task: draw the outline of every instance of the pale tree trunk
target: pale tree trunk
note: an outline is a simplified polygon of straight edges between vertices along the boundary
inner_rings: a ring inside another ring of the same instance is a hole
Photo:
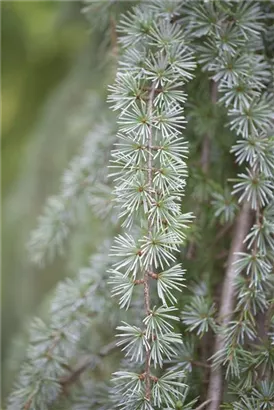
[[[221,326],[225,327],[231,319],[234,305],[234,286],[236,274],[235,271],[235,263],[239,257],[236,253],[244,251],[244,240],[251,226],[252,212],[249,203],[245,202],[237,218],[232,242],[228,257],[227,266],[223,283],[219,314],[219,322]],[[217,368],[211,368],[208,392],[207,398],[210,402],[207,410],[219,410],[223,392],[223,380],[222,367],[218,366]],[[215,338],[214,354],[221,350],[224,346],[223,336],[219,334]]]

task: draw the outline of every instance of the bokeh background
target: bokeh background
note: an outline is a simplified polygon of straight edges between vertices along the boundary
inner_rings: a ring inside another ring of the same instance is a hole
[[[79,1],[47,1],[1,1],[2,67],[2,250],[2,394],[4,398],[10,390],[17,370],[24,353],[28,324],[32,315],[45,315],[47,301],[55,285],[60,279],[74,274],[77,269],[85,263],[88,257],[100,242],[104,234],[97,219],[90,214],[90,224],[79,227],[73,232],[67,251],[69,258],[59,257],[48,267],[39,269],[30,263],[26,247],[31,230],[36,226],[38,217],[48,196],[57,194],[61,176],[70,159],[75,155],[88,131],[93,128],[106,105],[107,86],[112,80],[116,69],[113,54],[102,40],[108,38],[102,31],[91,30],[91,24],[86,15],[81,11],[83,4]],[[90,241],[83,241],[85,246],[81,245],[80,236],[84,238],[90,237]]]

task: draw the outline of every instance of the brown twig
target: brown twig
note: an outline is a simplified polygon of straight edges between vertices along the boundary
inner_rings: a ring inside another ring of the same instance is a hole
[[[225,327],[232,317],[234,301],[234,285],[236,273],[235,272],[235,263],[239,257],[236,253],[244,251],[244,240],[250,228],[252,215],[249,203],[245,202],[236,221],[234,235],[229,253],[226,271],[222,289],[221,304],[219,312],[219,323]],[[223,384],[222,369],[219,365],[219,367],[211,369],[208,392],[208,398],[211,402],[208,410],[218,410],[220,405],[223,391]],[[216,353],[224,347],[224,341],[223,336],[220,334],[216,336],[214,349],[214,353]]]
[[[199,405],[195,410],[201,410],[205,408],[209,403],[210,405],[211,400],[206,400],[206,401]]]
[[[149,129],[147,153],[148,153],[148,169],[147,173],[148,177],[148,188],[151,194],[153,186],[152,183],[153,174],[152,170],[153,166],[152,160],[153,156],[152,153],[153,139],[152,126],[150,123]],[[150,356],[151,352],[149,348],[146,353],[145,366],[145,397],[149,402],[151,398],[151,389],[150,366]],[[148,266],[148,268],[144,274],[144,301],[146,314],[149,315],[151,310],[150,309],[150,300],[149,273],[153,271],[153,266]],[[149,96],[148,109],[148,114],[150,118],[153,110],[153,102],[155,91],[155,87],[153,86],[150,92]],[[150,216],[148,219],[148,235],[151,239],[152,235],[152,224]]]
[[[113,16],[110,16],[110,26],[111,42],[111,46],[113,55],[116,59],[118,56],[118,42],[116,28],[116,22]]]
[[[227,234],[232,227],[234,225],[231,223],[227,223],[229,224],[225,224],[220,230],[216,236],[214,240],[213,245],[216,245],[220,240],[221,239]]]
[[[71,373],[63,377],[59,380],[59,382],[62,387],[63,392],[67,392],[66,391],[68,387],[69,386],[77,381],[82,373],[84,372],[94,364],[96,366],[98,362],[98,357],[102,358],[106,356],[110,353],[117,348],[116,341],[114,341],[100,349],[99,353],[88,358],[89,359],[84,359],[84,362],[80,364],[74,369],[71,372]]]
[[[134,285],[144,284],[144,280],[142,279],[136,279],[138,280],[134,280],[133,284],[134,282]]]
[[[148,275],[152,278],[156,280],[160,277],[159,276],[157,273],[152,272],[148,272]]]
[[[191,364],[198,367],[208,368],[212,367],[206,363],[198,361],[191,361]]]

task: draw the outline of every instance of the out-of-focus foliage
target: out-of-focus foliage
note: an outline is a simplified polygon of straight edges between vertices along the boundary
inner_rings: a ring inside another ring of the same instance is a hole
[[[66,249],[70,255],[69,259],[59,258],[51,266],[39,271],[30,263],[26,247],[31,229],[36,225],[36,221],[46,197],[58,193],[63,170],[80,147],[101,114],[106,96],[106,84],[111,81],[114,66],[111,54],[107,66],[100,66],[101,59],[98,53],[99,34],[90,32],[86,20],[81,11],[81,2],[17,2],[2,2],[2,5],[2,142],[2,226],[3,248],[2,271],[2,352],[3,386],[7,387],[20,362],[22,342],[18,339],[14,342],[17,347],[11,348],[11,341],[16,333],[21,332],[27,319],[38,307],[44,294],[49,291],[58,280],[68,275],[84,263],[104,233],[95,217],[87,212],[83,216],[80,229],[74,232]],[[14,353],[12,358],[8,360],[10,348]]]
[[[2,25],[1,29],[2,35],[2,57],[1,61],[2,73],[2,97],[3,101],[2,114],[2,141],[3,167],[5,171],[2,175],[4,192],[9,189],[19,165],[25,141],[30,137],[30,131],[36,120],[44,100],[69,72],[76,56],[87,41],[85,20],[81,16],[79,3],[73,2],[68,11],[68,5],[59,5],[53,1],[41,2],[39,6],[33,2],[21,2],[2,2]]]

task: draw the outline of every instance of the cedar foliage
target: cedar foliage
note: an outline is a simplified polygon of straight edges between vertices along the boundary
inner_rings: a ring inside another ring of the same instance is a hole
[[[30,344],[15,387],[8,400],[8,409],[137,409],[192,409],[196,408],[245,410],[250,409],[272,409],[274,405],[274,317],[273,313],[274,205],[273,67],[274,63],[273,34],[274,1],[156,1],[128,4],[129,10],[120,16],[121,4],[85,2],[84,10],[92,27],[95,18],[97,24],[111,40],[105,45],[112,48],[118,59],[116,78],[110,87],[108,100],[117,117],[102,123],[88,135],[83,147],[64,173],[60,193],[49,200],[29,243],[30,256],[35,263],[49,263],[63,248],[72,227],[76,225],[84,202],[112,226],[109,237],[89,263],[76,277],[59,284],[52,302],[50,324],[35,318],[30,333]]]

